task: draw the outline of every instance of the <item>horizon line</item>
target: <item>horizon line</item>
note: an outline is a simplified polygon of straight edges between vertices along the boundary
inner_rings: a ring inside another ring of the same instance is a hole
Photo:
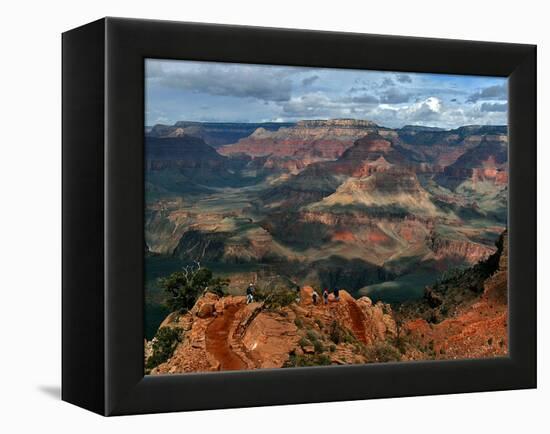
[[[145,125],[144,128],[152,128],[158,125],[163,126],[174,126],[180,122],[186,122],[202,124],[296,124],[300,122],[315,121],[333,121],[337,120],[344,121],[364,121],[372,123],[378,127],[392,129],[402,129],[406,127],[421,127],[441,130],[446,131],[450,131],[461,128],[468,127],[482,127],[486,126],[499,127],[508,127],[508,124],[464,124],[448,128],[435,126],[424,124],[405,124],[399,127],[388,127],[377,123],[371,120],[363,118],[319,118],[315,119],[309,118],[310,119],[305,118],[300,120],[292,121],[265,120],[261,121],[208,121],[186,120],[178,120],[172,123],[156,123],[152,125]]]

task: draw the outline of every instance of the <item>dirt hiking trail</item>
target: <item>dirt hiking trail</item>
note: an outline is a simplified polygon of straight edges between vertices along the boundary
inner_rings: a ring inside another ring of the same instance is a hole
[[[206,349],[220,364],[220,370],[239,370],[246,369],[247,365],[243,361],[231,348],[229,342],[231,326],[236,314],[243,306],[229,306],[224,310],[224,314],[215,318],[208,326],[206,332]]]

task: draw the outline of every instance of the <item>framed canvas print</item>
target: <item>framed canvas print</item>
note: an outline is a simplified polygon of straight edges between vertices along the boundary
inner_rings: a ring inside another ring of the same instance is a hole
[[[524,45],[107,18],[63,33],[63,399],[101,414],[111,415],[527,388],[536,387],[536,47]]]

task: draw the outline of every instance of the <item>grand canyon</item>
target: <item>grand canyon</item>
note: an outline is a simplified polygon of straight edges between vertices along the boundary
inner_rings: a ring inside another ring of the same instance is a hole
[[[365,119],[337,119],[278,122],[180,122],[146,128],[145,135],[145,365],[148,374],[422,360],[492,357],[507,355],[507,227],[508,143],[506,126],[468,125],[450,129],[417,125],[389,128]],[[167,277],[182,272],[207,271],[224,283],[222,289],[204,285],[185,309],[172,309],[165,304]],[[258,295],[248,304],[245,292],[251,283]],[[330,294],[325,302],[321,295],[325,288]]]

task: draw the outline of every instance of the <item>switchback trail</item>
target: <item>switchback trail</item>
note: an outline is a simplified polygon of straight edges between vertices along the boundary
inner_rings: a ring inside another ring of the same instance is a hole
[[[224,311],[223,315],[217,317],[208,325],[206,332],[206,348],[207,352],[213,355],[216,360],[220,363],[220,370],[237,370],[246,369],[247,365],[243,361],[231,348],[229,342],[229,334],[232,322],[234,321],[236,312],[242,308],[242,306],[229,306]]]

